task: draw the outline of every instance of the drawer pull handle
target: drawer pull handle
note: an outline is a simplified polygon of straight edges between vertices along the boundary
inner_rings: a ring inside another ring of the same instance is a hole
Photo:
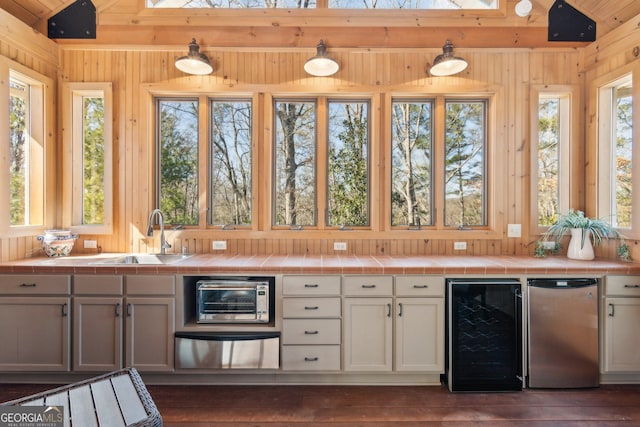
[[[126,313],[127,317],[131,317],[132,315],[132,303],[131,305],[130,303],[126,305]]]
[[[613,304],[609,304],[609,311],[608,316],[610,317],[614,317],[615,311],[614,305]]]
[[[391,304],[387,304],[388,312],[387,317],[389,317],[390,318],[392,314],[392,306]]]
[[[304,306],[305,310],[317,310],[320,308],[317,306]]]
[[[304,333],[307,335],[314,335],[319,334],[319,331],[315,330],[316,331],[305,331]]]
[[[420,289],[425,289],[429,287],[428,285],[413,285],[413,288]]]
[[[399,305],[399,311],[398,316],[401,317],[403,313],[403,304],[401,303],[397,304]]]
[[[67,308],[67,303],[64,303],[62,306],[62,313],[61,311],[62,317],[67,317],[68,313]]]
[[[319,284],[305,284],[304,287],[307,288],[318,288],[319,286]]]
[[[632,285],[626,284],[623,286],[626,288],[640,288],[640,285],[636,284]]]
[[[120,303],[117,303],[115,307],[115,315],[116,317],[120,317],[121,313],[120,312]]]
[[[319,358],[317,357],[305,357],[304,360],[306,362],[315,362],[319,360]]]
[[[19,287],[36,287],[37,285],[36,283],[32,283],[28,284],[27,283],[23,283],[19,285],[21,286]]]
[[[364,284],[363,283],[362,288],[368,289],[372,289],[376,287],[376,285],[372,284],[368,285]]]

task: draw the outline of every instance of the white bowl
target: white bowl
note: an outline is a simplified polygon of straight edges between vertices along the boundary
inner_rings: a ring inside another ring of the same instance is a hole
[[[43,249],[46,255],[50,257],[55,257],[68,256],[73,248],[75,241],[78,237],[78,234],[74,234],[67,230],[46,230],[44,235],[37,236],[37,239],[41,241]]]

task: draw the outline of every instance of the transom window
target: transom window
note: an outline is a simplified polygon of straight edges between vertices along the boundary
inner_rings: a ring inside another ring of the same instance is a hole
[[[343,9],[409,9],[432,10],[479,10],[499,9],[498,0],[377,0],[328,0],[328,4],[323,1],[319,4],[327,4],[328,8]],[[205,8],[239,9],[256,8],[275,8],[298,9],[321,7],[314,0],[146,0],[146,8]]]

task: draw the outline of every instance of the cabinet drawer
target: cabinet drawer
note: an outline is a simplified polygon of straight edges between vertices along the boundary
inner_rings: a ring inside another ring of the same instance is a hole
[[[284,345],[282,348],[282,370],[314,371],[340,370],[340,345],[310,345],[298,346]]]
[[[283,276],[283,295],[334,296],[340,296],[340,276],[326,276],[304,275]]]
[[[626,296],[635,296],[640,297],[640,276],[606,276],[606,295],[609,296],[615,295]]]
[[[340,317],[341,311],[341,302],[340,298],[285,298],[283,301],[283,318],[306,318],[329,317]]]
[[[431,276],[416,275],[412,276],[396,276],[395,281],[395,292],[397,296],[416,296],[439,297],[444,297],[445,282],[444,277],[438,276]]]
[[[283,319],[283,332],[282,336],[283,344],[340,344],[341,340],[341,323],[340,319]]]
[[[0,275],[0,294],[23,295],[42,295],[65,294],[70,294],[71,286],[70,276],[66,275]]]
[[[343,290],[344,295],[355,296],[393,296],[393,276],[374,275],[368,276],[364,275],[362,276],[345,276],[343,279]]]
[[[153,275],[128,275],[126,278],[126,293],[129,295],[175,295],[175,280],[174,276]]]
[[[74,293],[80,295],[122,295],[123,289],[122,280],[122,276],[104,275],[74,275],[73,282]]]

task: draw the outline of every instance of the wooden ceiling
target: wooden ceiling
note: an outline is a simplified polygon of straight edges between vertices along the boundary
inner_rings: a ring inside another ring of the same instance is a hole
[[[547,13],[555,0],[532,0],[533,10],[529,17],[521,18],[515,14],[514,7],[518,0],[507,0],[500,11],[468,13],[459,11],[445,12],[440,11],[424,12],[403,10],[385,11],[380,10],[346,11],[319,9],[308,10],[262,9],[223,10],[219,9],[197,10],[144,9],[144,0],[91,0],[97,9],[97,38],[92,40],[70,40],[58,39],[58,43],[121,45],[186,45],[191,37],[196,37],[202,46],[280,48],[285,47],[313,47],[320,38],[329,39],[332,48],[407,48],[441,47],[446,37],[453,40],[456,47],[549,47],[582,46],[586,43],[547,42]],[[597,22],[597,39],[640,14],[640,0],[565,0],[572,6]],[[1,7],[41,33],[47,34],[47,20],[77,0],[0,0]]]

